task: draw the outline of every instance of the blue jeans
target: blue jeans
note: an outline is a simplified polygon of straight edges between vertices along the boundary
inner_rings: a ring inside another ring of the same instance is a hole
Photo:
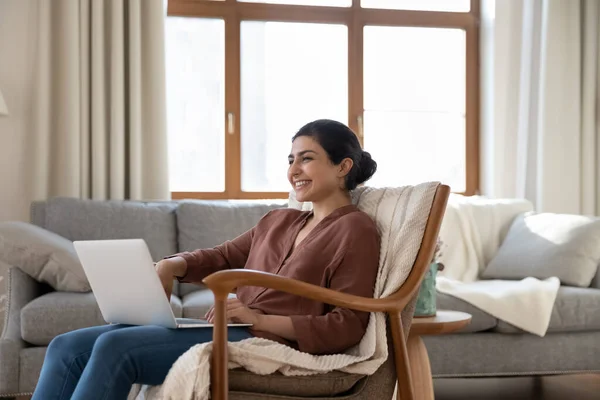
[[[195,344],[212,341],[212,328],[197,328],[171,329],[154,326],[106,325],[73,331],[56,337],[49,345],[38,383],[31,400],[48,400],[71,399],[82,400],[109,399],[113,400],[126,399],[134,383],[157,385],[162,384],[171,367],[178,358]],[[228,341],[238,341],[252,337],[247,328],[237,327],[229,327],[228,332]]]

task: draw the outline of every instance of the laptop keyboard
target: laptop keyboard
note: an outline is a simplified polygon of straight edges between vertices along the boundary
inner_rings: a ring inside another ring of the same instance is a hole
[[[199,324],[209,324],[208,321],[200,319],[186,318],[176,318],[176,322],[179,324],[183,325],[190,324],[198,325]]]

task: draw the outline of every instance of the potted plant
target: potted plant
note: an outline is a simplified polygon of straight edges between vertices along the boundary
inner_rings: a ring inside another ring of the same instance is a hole
[[[434,252],[433,259],[429,267],[421,284],[418,295],[414,315],[414,317],[431,317],[436,315],[436,290],[435,285],[437,272],[443,270],[444,266],[440,261],[442,254],[442,250],[443,242],[438,238]]]

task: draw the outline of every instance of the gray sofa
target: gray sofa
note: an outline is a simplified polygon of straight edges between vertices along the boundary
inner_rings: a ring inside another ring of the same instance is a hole
[[[597,275],[593,288],[561,287],[552,317],[549,332],[544,339],[521,332],[460,300],[440,294],[437,307],[468,312],[473,315],[472,323],[461,333],[424,339],[430,355],[433,374],[438,377],[490,376],[524,374],[545,374],[590,371],[600,371],[600,280]],[[31,208],[31,223],[71,240],[144,238],[155,260],[176,252],[217,245],[249,229],[269,210],[287,205],[282,202],[195,201],[168,202],[96,201],[65,198],[55,198],[44,202],[35,202]],[[13,266],[9,272],[7,287],[8,300],[4,330],[0,339],[0,398],[30,394],[35,388],[47,346],[56,335],[79,328],[105,324],[92,293],[56,292]],[[198,285],[183,284],[175,286],[171,305],[176,316],[202,317],[213,301],[211,292]]]

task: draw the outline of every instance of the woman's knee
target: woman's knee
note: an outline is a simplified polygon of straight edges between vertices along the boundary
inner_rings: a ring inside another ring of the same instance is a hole
[[[47,350],[48,354],[67,356],[81,353],[87,350],[91,352],[91,347],[87,346],[86,345],[85,335],[78,331],[72,331],[56,336],[50,343]]]
[[[112,355],[118,358],[125,355],[133,344],[129,332],[116,330],[114,331],[106,332],[99,336],[94,345],[93,349],[93,353],[97,354],[101,354],[104,359]]]
[[[135,354],[131,352],[136,348],[135,340],[125,332],[113,331],[104,333],[97,339],[92,351],[90,361],[91,365],[102,365],[115,373],[124,374],[120,377],[127,376],[128,381],[134,379],[136,373],[135,362]]]

